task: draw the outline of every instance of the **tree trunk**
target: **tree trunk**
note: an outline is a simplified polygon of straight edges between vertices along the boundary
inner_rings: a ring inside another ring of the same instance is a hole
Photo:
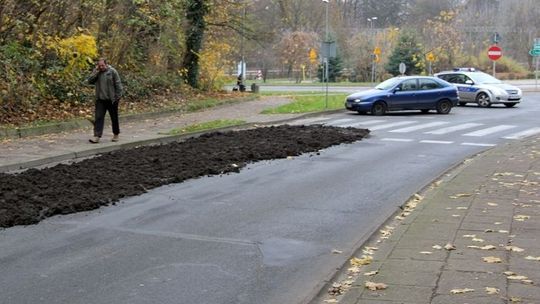
[[[204,18],[208,11],[208,6],[204,0],[188,0],[186,17],[188,21],[188,25],[186,31],[186,52],[183,61],[183,66],[186,71],[186,78],[187,82],[191,87],[198,88],[199,66],[199,53],[201,49],[206,25]]]

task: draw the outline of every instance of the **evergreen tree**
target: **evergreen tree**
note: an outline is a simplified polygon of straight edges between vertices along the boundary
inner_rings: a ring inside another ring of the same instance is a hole
[[[423,58],[422,46],[418,43],[414,34],[410,32],[405,32],[399,39],[398,43],[394,50],[393,50],[388,62],[385,66],[387,72],[395,76],[400,74],[399,71],[399,65],[402,61],[407,67],[405,74],[408,75],[416,75],[421,73],[424,69],[425,64]]]
[[[331,58],[329,59],[328,68],[328,76],[329,82],[336,82],[338,77],[341,76],[342,71],[343,67],[343,60],[338,55],[337,57]],[[318,78],[321,79],[321,82],[325,82],[325,79],[323,79],[323,72],[324,66],[322,63],[318,68]]]

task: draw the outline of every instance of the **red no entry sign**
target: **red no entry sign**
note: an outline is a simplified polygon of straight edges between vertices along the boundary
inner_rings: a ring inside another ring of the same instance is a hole
[[[495,61],[501,58],[502,56],[502,49],[499,47],[495,45],[492,45],[488,50],[488,56],[491,60]]]

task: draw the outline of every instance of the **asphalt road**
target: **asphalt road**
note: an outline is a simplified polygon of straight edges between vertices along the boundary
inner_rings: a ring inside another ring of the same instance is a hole
[[[321,285],[378,226],[412,195],[453,166],[476,153],[535,132],[539,132],[540,94],[531,92],[517,108],[497,107],[482,109],[472,106],[455,108],[450,115],[422,114],[418,112],[400,113],[379,117],[346,112],[297,121],[302,124],[321,123],[334,125],[372,128],[372,137],[356,143],[330,148],[320,153],[281,160],[256,163],[236,174],[202,178],[160,188],[141,196],[128,199],[117,205],[95,211],[51,218],[33,226],[12,228],[0,231],[0,291],[2,303],[247,303],[302,303],[317,292]],[[343,250],[343,254],[332,254],[333,249]]]

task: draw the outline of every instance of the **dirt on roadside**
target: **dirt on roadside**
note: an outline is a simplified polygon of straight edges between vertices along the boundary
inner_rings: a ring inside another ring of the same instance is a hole
[[[317,151],[331,146],[360,140],[368,134],[369,130],[364,129],[331,127],[318,125],[308,126],[294,126],[284,125],[279,126],[237,131],[211,133],[179,142],[155,146],[146,146],[133,149],[116,151],[68,165],[64,164],[39,170],[32,169],[16,174],[0,173],[0,227],[6,228],[18,225],[34,224],[48,217],[59,214],[66,214],[95,209],[105,205],[112,204],[125,197],[140,195],[150,189],[172,183],[177,183],[193,178],[210,175],[237,172],[248,163],[264,160],[284,158]]]

